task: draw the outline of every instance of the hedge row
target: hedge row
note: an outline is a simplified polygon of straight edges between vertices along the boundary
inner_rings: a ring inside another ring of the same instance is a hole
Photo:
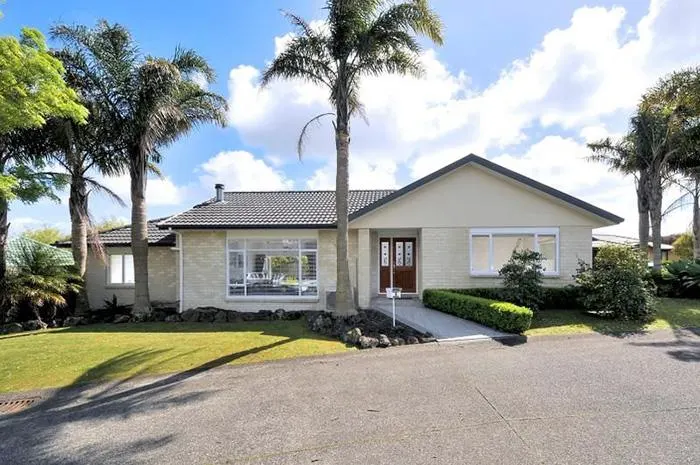
[[[502,331],[514,333],[522,333],[530,327],[533,315],[530,309],[510,303],[472,296],[446,290],[436,290],[428,289],[423,292],[423,304],[427,307],[477,322]]]
[[[541,310],[583,309],[580,303],[580,298],[581,292],[579,287],[573,285],[564,287],[547,287],[543,288],[543,300],[539,307],[540,311]],[[466,288],[464,289],[450,289],[451,292],[500,301],[508,301],[505,288]]]

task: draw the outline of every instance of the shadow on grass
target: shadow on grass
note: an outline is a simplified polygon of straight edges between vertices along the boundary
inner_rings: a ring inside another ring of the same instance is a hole
[[[562,334],[571,333],[571,331],[564,331],[565,327],[580,326],[600,334],[613,337],[620,338],[643,334],[647,332],[645,323],[636,321],[625,321],[613,319],[606,316],[600,316],[580,310],[543,310],[535,313],[530,330],[548,330],[539,333],[542,334]],[[561,331],[557,329],[561,327]]]
[[[109,359],[90,369],[78,378],[73,385],[55,391],[48,399],[25,411],[0,417],[0,461],[4,464],[64,464],[71,465],[101,463],[128,463],[138,456],[166,446],[176,439],[172,434],[149,434],[142,431],[133,432],[136,440],[112,446],[105,445],[110,441],[104,441],[105,423],[160,410],[201,403],[214,393],[213,389],[192,390],[180,389],[181,383],[197,375],[227,364],[237,359],[292,342],[295,338],[290,338],[247,350],[236,352],[211,360],[185,371],[153,379],[133,382],[135,378],[157,365],[188,354],[181,354],[162,361],[163,350],[134,350]],[[90,381],[98,380],[115,373],[128,371],[138,366],[145,367],[127,379],[109,384],[89,384]],[[73,440],[63,433],[67,426],[78,439]],[[124,324],[124,330],[134,329]],[[158,357],[158,362],[148,363]]]

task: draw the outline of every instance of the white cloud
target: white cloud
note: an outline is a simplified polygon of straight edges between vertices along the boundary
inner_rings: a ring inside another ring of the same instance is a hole
[[[363,160],[351,160],[350,167],[350,189],[394,189],[398,187],[396,179],[396,173],[397,167],[396,163],[390,160],[380,160],[376,162],[367,162]],[[331,190],[335,189],[335,178],[336,174],[335,165],[331,164],[315,171],[313,175],[306,181],[306,188],[314,190]]]
[[[146,199],[147,204],[153,206],[158,206],[177,205],[181,204],[185,196],[185,188],[176,185],[169,177],[165,176],[164,178],[149,178],[147,182]],[[128,175],[114,177],[103,177],[98,180],[115,193],[128,205],[130,204],[130,179]]]
[[[205,173],[200,176],[200,181],[203,186],[210,187],[217,183],[224,183],[227,190],[260,191],[288,190],[294,188],[294,181],[286,178],[283,172],[276,170],[261,159],[256,158],[251,153],[243,151],[230,151],[228,152],[221,152],[201,165],[200,169]]]
[[[206,91],[209,87],[209,83],[206,77],[203,73],[199,72],[195,72],[190,79],[202,89]]]

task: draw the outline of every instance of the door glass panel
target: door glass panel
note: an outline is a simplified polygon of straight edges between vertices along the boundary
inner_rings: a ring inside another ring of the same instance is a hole
[[[396,250],[395,257],[395,265],[398,266],[404,266],[404,242],[398,240],[395,244]]]
[[[388,267],[389,265],[389,243],[387,242],[381,242],[381,266],[384,267]]]
[[[413,243],[411,242],[406,242],[405,245],[405,255],[404,260],[405,266],[412,267],[413,265]]]

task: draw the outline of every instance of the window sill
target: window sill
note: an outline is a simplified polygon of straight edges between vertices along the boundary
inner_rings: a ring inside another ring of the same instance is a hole
[[[256,295],[254,296],[226,296],[225,300],[228,301],[251,302],[267,302],[271,301],[280,302],[292,302],[311,303],[315,303],[319,301],[319,296],[268,296]]]
[[[105,285],[105,289],[132,289],[136,286],[132,283],[130,284],[109,284]]]
[[[485,272],[481,273],[477,272],[470,273],[470,277],[479,278],[501,278],[497,272]],[[545,273],[542,275],[543,279],[553,279],[560,278],[560,273]]]

